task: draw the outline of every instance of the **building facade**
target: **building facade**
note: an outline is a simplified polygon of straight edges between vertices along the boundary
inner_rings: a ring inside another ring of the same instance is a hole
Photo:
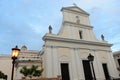
[[[120,51],[117,51],[113,53],[113,54],[117,68],[119,75],[120,77]]]
[[[23,77],[24,77],[20,72],[20,71],[25,65],[28,69],[29,68],[33,65],[38,66],[39,70],[40,69],[42,68],[42,64],[41,59],[39,55],[39,52],[41,51],[33,50],[27,50],[27,48],[24,44],[24,47],[23,45],[20,51],[19,56],[16,62],[16,67],[15,65],[16,69],[16,73],[15,71],[16,75],[15,76],[16,78],[14,79],[19,80]]]
[[[7,74],[7,79],[10,80],[11,78],[12,66],[12,62],[11,55],[7,54],[3,54],[3,56],[1,53],[0,58],[0,71],[2,71],[6,76]]]
[[[16,80],[20,80],[23,76],[20,72],[21,68],[25,66],[28,68],[32,66],[32,65],[39,66],[39,69],[42,68],[42,64],[41,59],[39,55],[40,51],[34,50],[27,50],[27,47],[26,46],[22,46],[22,49],[21,47],[20,52],[18,58],[15,63],[14,72],[14,78],[12,79]],[[7,80],[11,80],[12,66],[12,62],[11,55],[9,54],[5,54],[7,55],[0,55],[0,71],[2,71],[6,76],[7,74]]]
[[[61,9],[63,16],[63,18],[61,28],[58,34],[53,34],[52,32],[52,28],[53,27],[49,26],[49,33],[47,33],[43,36],[44,44],[43,48],[40,53],[42,57],[43,61],[44,73],[42,74],[46,77],[56,77],[59,75],[61,76],[62,80],[93,80],[93,78],[96,78],[98,80],[110,80],[111,77],[118,78],[118,74],[114,60],[111,50],[111,48],[112,44],[110,44],[106,41],[104,39],[104,35],[101,35],[101,40],[98,40],[95,36],[93,32],[93,27],[90,25],[89,14],[83,10],[76,6],[72,6],[70,7],[64,7]],[[94,56],[93,67],[93,68],[88,59],[88,55],[90,54]]]

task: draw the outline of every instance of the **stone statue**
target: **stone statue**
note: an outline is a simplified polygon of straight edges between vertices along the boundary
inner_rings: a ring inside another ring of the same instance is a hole
[[[50,24],[49,26],[49,32],[51,35],[52,32],[52,28]]]
[[[102,33],[101,38],[104,42],[104,35]]]
[[[76,23],[79,24],[80,24],[80,21],[79,16],[76,16]]]

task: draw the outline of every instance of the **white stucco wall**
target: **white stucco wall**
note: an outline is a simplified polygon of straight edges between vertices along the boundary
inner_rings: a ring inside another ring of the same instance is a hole
[[[0,55],[0,71],[2,71],[6,76],[7,74],[7,79],[10,80],[11,79],[12,67],[12,62],[11,55]],[[15,76],[14,75],[14,77],[15,77]]]
[[[54,77],[60,75],[61,75],[61,69],[60,64],[63,63],[68,63],[69,67],[69,71],[70,77],[71,80],[85,80],[85,76],[84,73],[82,60],[88,60],[87,58],[90,52],[94,57],[94,62],[93,62],[95,73],[97,80],[104,80],[105,78],[104,72],[102,64],[104,63],[106,64],[108,69],[109,75],[115,78],[118,78],[118,75],[114,60],[112,55],[111,54],[111,48],[112,44],[107,43],[107,41],[102,40],[98,40],[94,35],[92,26],[90,25],[89,16],[89,15],[79,8],[75,6],[76,7],[67,7],[62,9],[63,15],[63,19],[62,26],[58,35],[52,34],[47,33],[43,38],[44,42],[45,40],[43,55],[44,59],[45,73],[46,73],[45,76],[48,77]],[[80,20],[80,23],[76,23],[76,16],[79,16]],[[83,32],[82,37],[84,38],[80,39],[79,32],[79,31],[81,31]]]

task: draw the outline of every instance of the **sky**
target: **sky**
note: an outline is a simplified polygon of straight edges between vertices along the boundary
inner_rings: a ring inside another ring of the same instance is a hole
[[[11,49],[17,45],[20,49],[23,45],[26,45],[29,50],[41,50],[44,43],[44,42],[42,39],[42,38],[48,31],[48,27],[50,24],[53,28],[53,33],[57,34],[59,31],[62,21],[62,17],[61,8],[64,7],[73,6],[74,3],[79,7],[90,14],[90,21],[92,26],[94,27],[93,30],[97,38],[100,39],[101,34],[104,34],[106,42],[107,40],[109,44],[110,43],[115,45],[112,46],[112,51],[114,52],[120,50],[120,25],[120,0],[103,0],[105,1],[99,0],[0,0],[0,54],[11,54]]]

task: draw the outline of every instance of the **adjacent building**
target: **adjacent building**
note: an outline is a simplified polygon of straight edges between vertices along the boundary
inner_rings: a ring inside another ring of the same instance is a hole
[[[15,74],[16,78],[14,79],[19,80],[23,77],[24,77],[20,72],[21,69],[25,66],[28,68],[30,68],[32,65],[39,66],[39,69],[43,68],[42,67],[42,62],[40,57],[39,54],[40,51],[34,50],[27,50],[27,46],[24,45],[24,47],[23,45],[20,51],[19,56],[16,62],[16,67],[15,65],[16,69],[16,76]]]
[[[119,75],[120,77],[120,51],[117,51],[113,53],[113,54],[117,68]]]
[[[12,62],[11,55],[7,54],[1,54],[0,57],[0,71],[2,71],[6,76],[7,74],[7,79],[10,80],[11,78],[12,66]]]
[[[20,80],[23,76],[20,72],[21,68],[25,66],[27,67],[31,67],[32,65],[39,66],[39,69],[42,68],[42,63],[41,59],[39,55],[40,51],[34,50],[28,50],[26,46],[24,44],[20,50],[19,56],[17,60],[16,60],[14,72],[14,80]],[[7,54],[5,55],[0,55],[0,71],[2,71],[6,76],[7,74],[7,80],[11,80],[12,66],[12,62],[11,55]]]
[[[61,9],[63,16],[62,24],[60,30],[58,34],[53,34],[52,32],[52,28],[53,27],[49,26],[49,33],[47,33],[43,36],[44,44],[43,48],[40,53],[42,57],[43,61],[44,73],[42,74],[46,77],[56,77],[59,75],[61,75],[62,80],[92,80],[96,78],[98,80],[110,80],[110,78],[118,78],[118,74],[114,60],[111,50],[111,48],[112,44],[110,44],[105,40],[104,39],[104,35],[101,35],[101,40],[98,40],[94,34],[93,30],[93,26],[91,26],[89,18],[89,14],[77,6],[72,6],[68,7],[64,7]],[[90,55],[94,56],[93,67],[90,63],[88,59],[89,54],[92,54]]]

